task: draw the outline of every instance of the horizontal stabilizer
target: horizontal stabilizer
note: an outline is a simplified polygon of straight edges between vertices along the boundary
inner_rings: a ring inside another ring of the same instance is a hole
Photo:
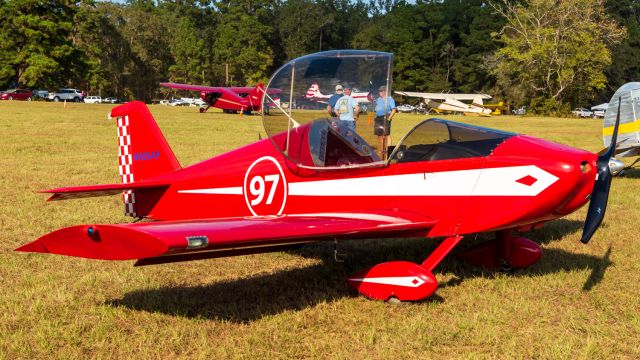
[[[43,193],[48,193],[53,194],[47,201],[52,201],[82,198],[104,196],[120,194],[124,191],[140,189],[165,188],[169,187],[169,184],[164,182],[150,181],[139,181],[141,182],[114,184],[107,184],[83,186],[58,188],[40,191]]]
[[[197,258],[207,258],[201,254],[243,249],[265,249],[257,252],[268,252],[269,247],[303,243],[322,240],[364,238],[407,235],[425,232],[433,227],[436,222],[418,214],[403,214],[393,211],[378,211],[374,214],[340,213],[306,214],[275,217],[246,217],[189,221],[169,221],[147,222],[113,225],[80,225],[57,230],[17,249],[17,251],[48,253],[96,259],[119,260],[146,259],[142,264],[191,260]],[[185,255],[197,255],[193,258],[185,257]],[[162,261],[153,260],[161,256]]]

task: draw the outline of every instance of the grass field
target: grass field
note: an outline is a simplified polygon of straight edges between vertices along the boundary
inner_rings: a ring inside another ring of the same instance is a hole
[[[106,118],[110,105],[37,103],[0,101],[0,332],[0,359],[68,358],[353,358],[617,358],[640,359],[640,242],[637,231],[640,214],[640,171],[634,170],[614,180],[606,220],[587,247],[578,242],[586,208],[526,236],[540,242],[545,253],[540,263],[510,275],[482,271],[449,257],[434,272],[441,285],[436,294],[424,302],[395,305],[364,299],[349,288],[344,278],[353,271],[386,260],[422,261],[435,246],[432,240],[409,239],[348,242],[340,249],[347,254],[344,264],[332,261],[332,244],[312,245],[297,251],[134,268],[132,262],[103,262],[49,255],[16,253],[13,249],[57,228],[86,222],[107,223],[127,221],[118,196],[48,203],[38,190],[61,186],[118,182],[116,126]],[[152,111],[183,167],[257,139],[262,129],[260,117],[197,113],[195,109],[152,106]],[[490,118],[457,117],[462,121],[533,135],[593,151],[601,149],[600,121],[592,120],[503,116]],[[425,116],[401,115],[394,121],[394,134],[397,139]]]

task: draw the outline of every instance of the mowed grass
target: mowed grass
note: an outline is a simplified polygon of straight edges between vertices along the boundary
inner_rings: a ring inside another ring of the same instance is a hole
[[[640,358],[640,241],[637,229],[640,216],[640,170],[630,170],[626,177],[614,179],[606,220],[587,247],[578,242],[586,209],[526,235],[542,244],[544,256],[538,264],[510,275],[486,272],[449,257],[434,271],[441,285],[436,294],[424,302],[396,305],[368,300],[351,290],[344,279],[350,273],[378,262],[393,260],[422,261],[435,246],[435,240],[414,239],[351,241],[339,246],[346,255],[343,263],[333,262],[332,244],[311,245],[296,251],[134,268],[132,262],[95,261],[51,255],[18,253],[12,249],[60,227],[84,223],[127,222],[119,196],[47,203],[38,190],[62,186],[118,182],[116,128],[106,117],[111,105],[35,103],[0,101],[0,334],[0,359],[33,358],[329,358]],[[256,140],[260,131],[264,137],[260,116],[225,115],[218,112],[199,114],[194,108],[150,107],[183,167]],[[492,118],[452,117],[456,120],[533,135],[593,151],[601,149],[600,120],[501,116]],[[399,115],[392,126],[395,140],[427,116]],[[479,240],[469,237],[461,244],[463,248]]]

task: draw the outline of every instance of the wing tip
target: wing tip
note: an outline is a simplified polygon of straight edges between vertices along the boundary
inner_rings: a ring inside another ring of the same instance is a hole
[[[29,243],[28,243],[17,248],[13,251],[22,252],[43,253],[50,253],[49,251],[44,245],[40,239],[39,239]]]

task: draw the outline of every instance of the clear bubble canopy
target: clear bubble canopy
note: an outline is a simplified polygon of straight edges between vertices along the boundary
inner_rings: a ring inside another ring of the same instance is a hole
[[[393,57],[392,53],[355,50],[342,50],[315,53],[292,60],[276,71],[269,81],[263,100],[263,121],[266,133],[277,148],[291,160],[302,167],[315,168],[339,168],[383,165],[386,154],[387,137],[390,125],[388,121],[392,100],[390,96],[392,83],[391,76]]]

